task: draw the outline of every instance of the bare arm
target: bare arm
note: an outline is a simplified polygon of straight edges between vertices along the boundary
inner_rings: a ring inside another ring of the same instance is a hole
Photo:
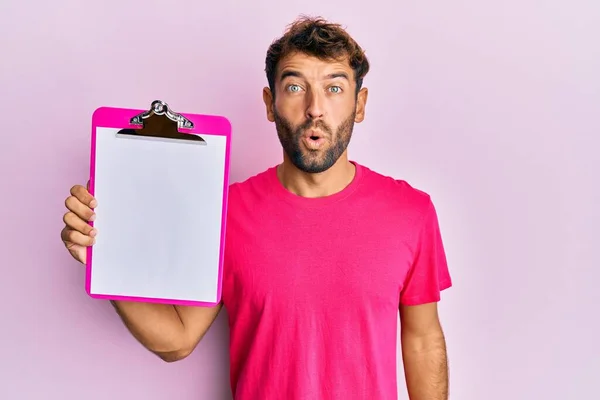
[[[188,307],[149,303],[113,301],[111,302],[127,328],[136,339],[146,348],[164,360],[170,362],[177,361],[189,355],[204,336],[216,318],[223,305],[212,307]],[[98,205],[86,188],[80,185],[76,185],[71,188],[70,195],[64,202],[68,210],[64,215],[63,220],[65,225],[61,232],[61,238],[69,253],[79,262],[85,264],[87,247],[93,245],[97,233],[88,222],[95,217],[93,209]]]
[[[165,361],[170,362],[181,360],[191,354],[213,323],[221,309],[222,305],[211,307],[190,307],[134,302],[110,301],[123,322],[132,335],[147,349]]]
[[[409,398],[413,400],[448,400],[448,370],[445,338],[438,318],[437,303],[430,303],[416,306],[400,306],[401,330],[401,342],[404,368]]]

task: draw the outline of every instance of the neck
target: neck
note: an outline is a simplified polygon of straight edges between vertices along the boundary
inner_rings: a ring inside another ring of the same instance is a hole
[[[286,156],[283,163],[278,166],[277,171],[278,178],[284,187],[289,191],[299,196],[310,198],[325,197],[337,193],[341,191],[352,182],[355,174],[355,165],[349,161],[345,153],[329,170],[319,173],[307,173],[300,170],[292,164]]]

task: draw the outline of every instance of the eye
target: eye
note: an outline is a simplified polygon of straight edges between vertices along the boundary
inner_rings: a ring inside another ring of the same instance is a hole
[[[301,88],[300,86],[295,84],[292,84],[288,86],[288,90],[292,92],[297,92],[301,90]]]
[[[342,90],[341,87],[337,86],[333,86],[328,89],[334,93],[341,93]]]

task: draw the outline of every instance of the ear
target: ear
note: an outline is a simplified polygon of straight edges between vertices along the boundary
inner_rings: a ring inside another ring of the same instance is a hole
[[[274,122],[275,118],[274,117],[274,113],[273,109],[274,105],[273,100],[273,96],[271,91],[268,87],[264,87],[263,92],[263,100],[266,108],[267,118],[270,122]]]
[[[368,95],[368,89],[363,87],[359,92],[357,96],[357,103],[355,121],[357,123],[359,123],[363,121],[365,116],[365,111]]]

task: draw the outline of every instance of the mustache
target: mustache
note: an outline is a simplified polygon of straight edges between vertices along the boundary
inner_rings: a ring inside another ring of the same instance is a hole
[[[298,135],[302,135],[303,132],[310,129],[316,130],[320,130],[329,135],[331,135],[331,130],[327,124],[324,121],[320,120],[313,120],[309,119],[302,124],[297,128],[296,133]]]

